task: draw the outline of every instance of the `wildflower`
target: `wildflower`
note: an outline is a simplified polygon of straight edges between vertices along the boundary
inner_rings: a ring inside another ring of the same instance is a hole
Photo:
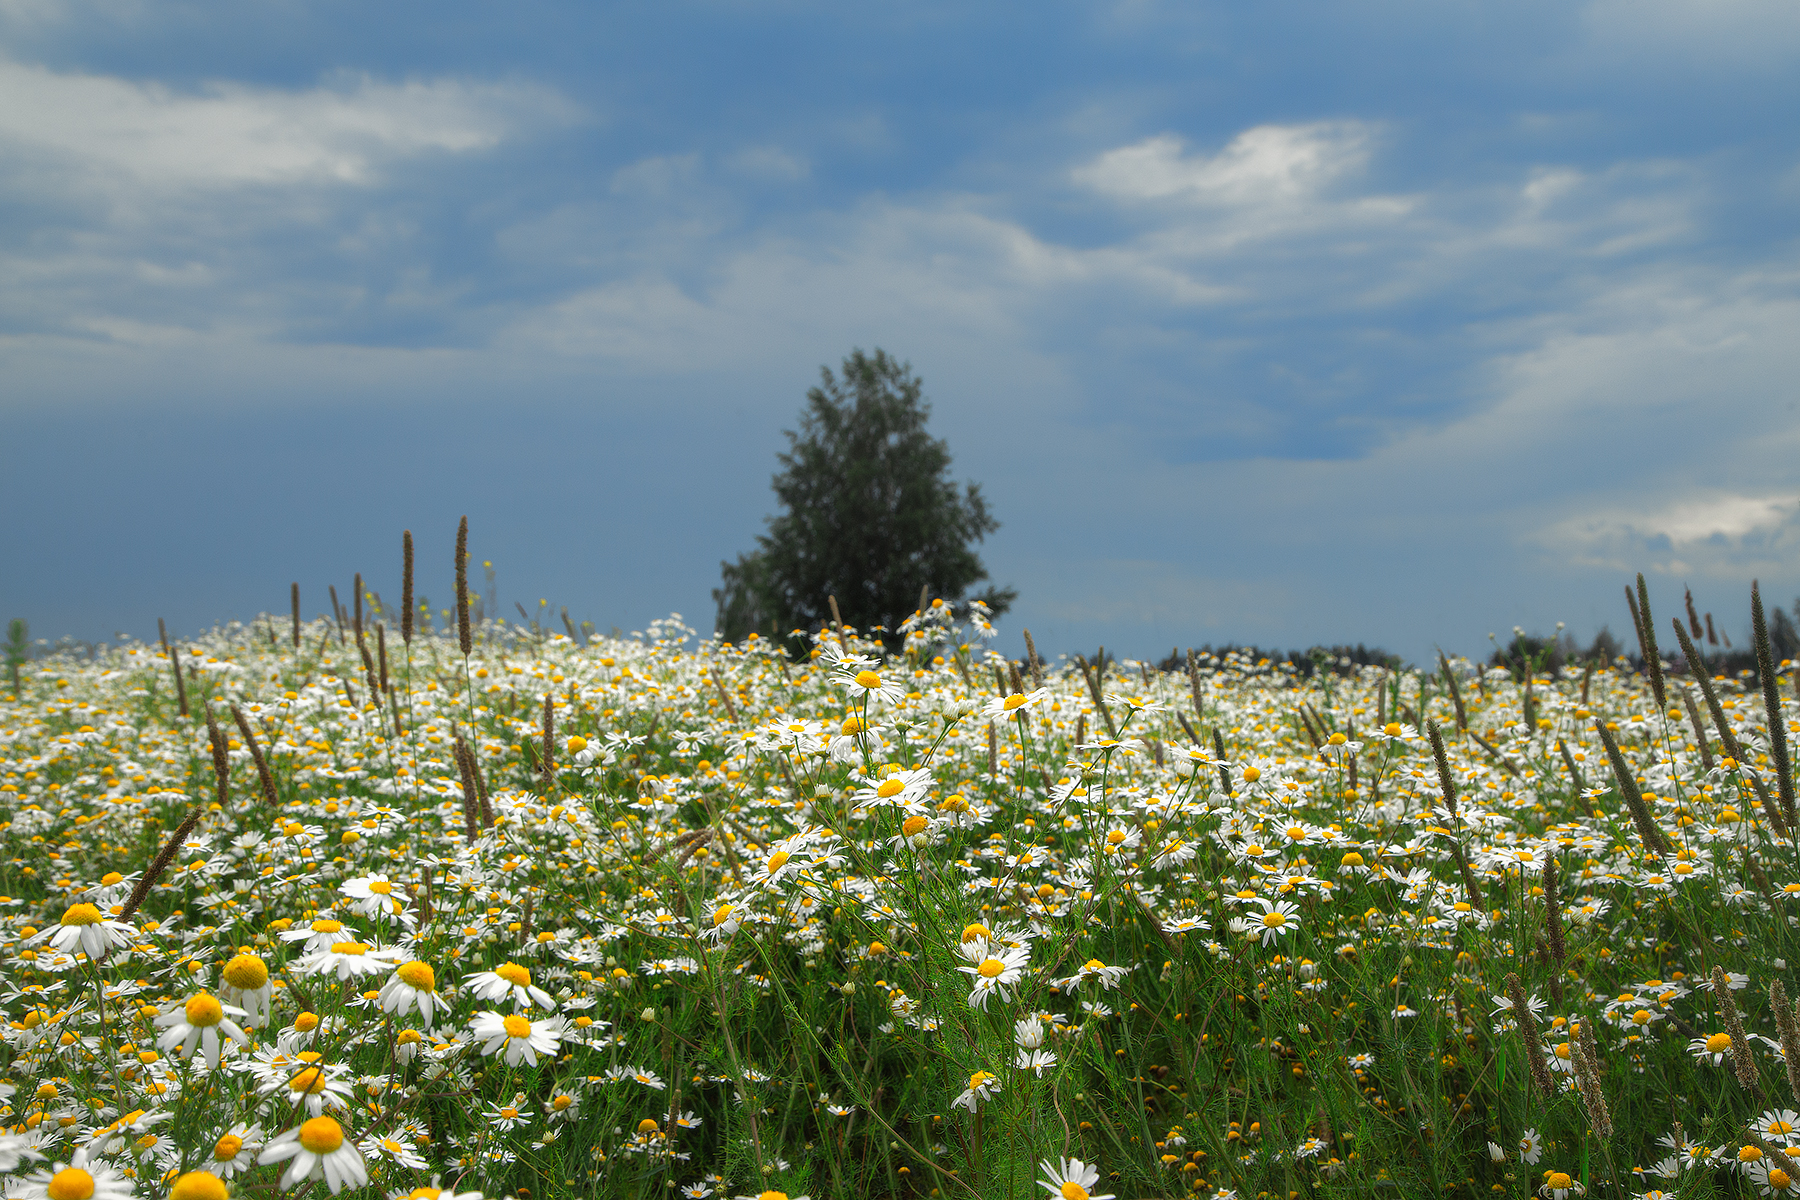
[[[321,916],[302,927],[283,929],[278,936],[286,943],[302,943],[301,954],[314,954],[327,949],[335,943],[354,939],[356,931],[347,927],[344,923],[330,916]]]
[[[458,1193],[452,1189],[441,1187],[437,1176],[434,1176],[431,1185],[422,1185],[406,1192],[394,1193],[389,1200],[484,1200],[483,1193],[478,1190]]]
[[[1099,1174],[1097,1166],[1085,1164],[1079,1159],[1069,1158],[1061,1161],[1043,1160],[1039,1165],[1046,1175],[1039,1182],[1051,1196],[1063,1200],[1114,1200],[1114,1193],[1095,1194],[1091,1189],[1098,1186]]]
[[[856,808],[891,807],[907,808],[915,806],[930,789],[933,777],[929,767],[892,773],[876,782],[869,782],[852,796]]]
[[[368,1184],[368,1173],[363,1157],[357,1146],[346,1138],[342,1126],[332,1117],[320,1115],[276,1136],[260,1153],[257,1160],[260,1165],[269,1165],[292,1159],[292,1163],[281,1176],[279,1186],[285,1189],[311,1178],[324,1178],[329,1191],[334,1195],[347,1186],[359,1188]]]
[[[1089,959],[1076,974],[1065,979],[1057,981],[1059,987],[1070,990],[1086,982],[1096,982],[1106,989],[1116,988],[1130,968],[1106,964],[1097,959]]]
[[[503,1058],[508,1066],[517,1066],[522,1060],[531,1066],[536,1066],[539,1054],[554,1054],[563,1037],[563,1023],[559,1017],[534,1022],[521,1015],[504,1016],[494,1011],[477,1012],[470,1022],[471,1034],[482,1043],[481,1054],[490,1056],[503,1050]]]
[[[398,916],[406,912],[406,903],[396,884],[384,874],[373,874],[368,876],[350,880],[341,885],[339,891],[351,900],[350,910],[364,916],[388,915]]]
[[[410,1010],[416,1010],[426,1031],[430,1030],[436,1013],[447,1010],[448,1005],[435,988],[435,972],[428,964],[417,960],[400,964],[380,992],[381,1010],[395,1017],[402,1017]]]
[[[1017,1051],[1014,1063],[1016,1069],[1029,1070],[1041,1078],[1045,1070],[1055,1066],[1058,1060],[1053,1052],[1041,1050],[1027,1050],[1022,1048]]]
[[[952,1102],[952,1106],[965,1108],[973,1114],[980,1104],[988,1101],[1002,1088],[1001,1079],[997,1074],[978,1069],[969,1079],[968,1087]]]
[[[890,704],[898,704],[905,700],[906,689],[899,681],[891,676],[885,680],[880,673],[871,668],[876,665],[860,658],[845,658],[835,680],[850,692],[852,699],[860,696],[868,700],[879,698]]]
[[[289,1075],[285,1069],[273,1075],[261,1090],[276,1094],[285,1088],[291,1105],[298,1107],[303,1103],[314,1116],[322,1115],[325,1108],[346,1109],[353,1090],[351,1084],[342,1077],[342,1068],[329,1067],[313,1060]]]
[[[1260,937],[1264,946],[1271,945],[1280,936],[1298,930],[1299,905],[1289,901],[1272,901],[1259,897],[1253,901],[1263,909],[1262,914],[1236,918],[1231,921],[1232,932],[1244,933],[1247,938]]]
[[[1528,1165],[1534,1165],[1540,1160],[1544,1146],[1536,1128],[1529,1128],[1521,1135],[1518,1145],[1518,1151],[1521,1161]]]
[[[1023,694],[1016,693],[1003,697],[997,697],[989,701],[980,711],[979,716],[981,720],[988,721],[1017,715],[1022,716],[1030,709],[1045,700],[1050,694],[1048,688],[1039,688],[1029,693]]]
[[[1559,1171],[1547,1171],[1544,1176],[1544,1182],[1541,1188],[1541,1193],[1545,1200],[1568,1200],[1568,1197],[1585,1195],[1585,1188],[1567,1173]]]
[[[248,1043],[248,1036],[242,1028],[230,1019],[230,1015],[245,1016],[244,1009],[224,1005],[212,995],[202,992],[188,998],[184,1003],[157,1017],[154,1023],[165,1029],[157,1044],[163,1051],[171,1051],[179,1045],[181,1056],[191,1058],[197,1045],[203,1047],[210,1069],[217,1070],[221,1056],[221,1032],[241,1045]]]
[[[1690,1039],[1689,1049],[1698,1063],[1710,1060],[1713,1065],[1721,1065],[1726,1057],[1731,1054],[1733,1039],[1729,1033],[1719,1032],[1707,1036]]]
[[[983,939],[959,944],[958,951],[973,964],[957,967],[959,971],[971,976],[970,1006],[984,1009],[990,995],[998,994],[1002,1000],[1009,1001],[1013,998],[1013,988],[1023,977],[1029,958],[1029,947],[998,947]]]
[[[470,992],[479,999],[490,1002],[499,1001],[510,995],[516,1007],[521,1009],[535,1007],[554,1012],[557,1004],[548,993],[533,984],[530,969],[512,962],[505,962],[493,971],[476,973],[465,981]]]
[[[248,1026],[261,1026],[269,1021],[274,990],[265,961],[254,953],[241,952],[227,962],[221,973],[222,991],[228,1000],[242,1007]]]
[[[100,961],[114,949],[131,944],[139,934],[131,924],[104,917],[97,906],[89,903],[78,903],[67,907],[57,927],[45,929],[30,940],[34,943],[48,940],[51,946],[59,952],[72,955],[78,949],[92,961]]]
[[[261,1130],[258,1124],[244,1124],[240,1122],[219,1136],[215,1141],[207,1168],[224,1180],[249,1169],[253,1164],[256,1151],[260,1148]]]
[[[294,966],[303,975],[334,973],[341,982],[382,971],[392,966],[401,951],[391,948],[381,948],[367,943],[347,941],[332,943],[329,947],[302,957]]]
[[[17,1181],[25,1195],[41,1200],[130,1200],[133,1192],[131,1181],[121,1172],[104,1163],[90,1161],[87,1149],[77,1149],[67,1165],[39,1169]]]
[[[228,1200],[229,1192],[225,1184],[219,1176],[207,1170],[195,1170],[179,1175],[171,1186],[168,1194],[169,1200]]]

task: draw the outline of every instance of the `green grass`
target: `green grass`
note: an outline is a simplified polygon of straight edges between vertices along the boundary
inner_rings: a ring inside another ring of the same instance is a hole
[[[668,621],[635,638],[575,642],[490,623],[466,663],[453,636],[388,637],[394,700],[377,708],[355,640],[316,622],[295,648],[259,623],[181,644],[191,717],[178,716],[168,660],[139,645],[26,663],[17,700],[0,705],[0,931],[11,1147],[38,1146],[3,1191],[12,1197],[89,1145],[88,1174],[151,1198],[213,1161],[219,1135],[243,1122],[267,1138],[296,1123],[290,1085],[308,1051],[350,1094],[333,1119],[365,1149],[373,1196],[439,1183],[492,1196],[1044,1196],[1044,1159],[1097,1165],[1093,1194],[1303,1196],[1547,1195],[1563,1174],[1595,1195],[1757,1193],[1792,1135],[1759,1116],[1796,1106],[1768,996],[1798,955],[1786,891],[1800,892],[1794,840],[1776,837],[1736,767],[1703,768],[1688,718],[1657,713],[1645,682],[1613,665],[1535,677],[1529,695],[1514,675],[1452,663],[1471,732],[1462,733],[1443,675],[1211,659],[1190,676],[1110,663],[1098,703],[1079,670],[1054,665],[1023,709],[984,715],[1002,697],[987,653],[929,620],[902,655],[877,663],[878,642],[851,637],[846,669],[830,630],[811,661],[785,662],[766,640],[724,647]],[[255,953],[276,980],[272,1017],[214,1071],[159,1050],[153,1018],[224,982],[225,962]],[[469,978],[511,961],[556,1001],[527,1018],[562,1037],[534,1066],[483,1055],[470,1020],[515,1004],[479,999]],[[1498,1006],[1511,973],[1545,1008],[1530,1024],[1552,1060],[1588,1025],[1611,1133],[1561,1070],[1548,1097],[1534,1089],[1521,1032]],[[102,961],[52,950],[69,905],[117,906],[193,806],[201,817]],[[1728,1027],[1705,981],[1716,967],[1748,979],[1733,998],[1752,1043],[1750,1083],[1688,1047]],[[282,936],[331,918],[385,967],[343,982]],[[431,1027],[368,998],[407,960],[428,963],[450,1011]],[[1648,853],[1614,787],[1593,719],[1610,722],[1672,855]],[[1720,680],[1737,737],[1767,752],[1761,697]],[[1016,983],[972,1005],[980,962],[1022,958]],[[1423,722],[1442,725],[1459,803],[1446,810]],[[492,822],[465,795],[452,747],[460,734],[473,749]],[[357,913],[342,887],[378,876],[398,908]],[[229,791],[218,800],[205,706],[228,737]],[[253,730],[277,795],[269,805],[229,705]],[[281,1166],[253,1166],[230,1180],[240,1194],[276,1191]],[[1560,863],[1561,937],[1546,924],[1544,859]],[[1055,1060],[1038,1071],[1016,1066],[1021,1021]],[[986,1071],[999,1090],[972,1112],[955,1101]],[[546,696],[555,707],[548,773],[541,725]],[[849,681],[872,670],[887,697]]]

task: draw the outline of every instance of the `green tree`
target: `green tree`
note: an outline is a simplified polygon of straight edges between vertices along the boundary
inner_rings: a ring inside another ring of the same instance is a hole
[[[837,375],[823,366],[821,384],[808,391],[798,430],[786,430],[789,446],[771,483],[781,506],[754,550],[721,565],[722,586],[714,591],[719,633],[734,642],[752,631],[785,635],[796,628],[815,629],[831,618],[827,598],[835,595],[844,621],[866,631],[878,625],[892,631],[916,609],[922,590],[951,602],[979,598],[997,614],[1009,607],[1017,592],[990,587],[970,598],[967,590],[988,575],[972,545],[998,528],[976,483],[959,486],[949,476],[951,457],[946,443],[925,431],[930,408],[910,367],[877,348],[872,355],[853,350]]]

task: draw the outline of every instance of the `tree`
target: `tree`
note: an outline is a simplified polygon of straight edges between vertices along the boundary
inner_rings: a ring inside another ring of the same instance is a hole
[[[719,633],[733,642],[753,631],[786,635],[796,628],[815,630],[831,618],[827,598],[835,595],[844,621],[866,631],[878,625],[892,631],[916,609],[922,591],[955,603],[988,574],[971,545],[998,528],[976,483],[959,486],[949,478],[951,457],[946,443],[925,431],[930,409],[912,369],[878,349],[870,356],[857,349],[844,360],[839,376],[823,366],[821,384],[808,391],[798,430],[785,431],[789,444],[771,484],[783,510],[768,519],[757,548],[721,565],[722,586],[714,591]],[[1017,592],[990,587],[977,595],[996,615],[1009,607]]]

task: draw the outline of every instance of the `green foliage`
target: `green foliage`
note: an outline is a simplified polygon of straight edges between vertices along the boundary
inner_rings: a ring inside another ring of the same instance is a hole
[[[770,518],[756,549],[722,565],[722,586],[713,593],[718,606],[717,629],[727,640],[738,641],[751,631],[818,629],[831,618],[827,597],[836,596],[842,618],[854,627],[893,630],[915,610],[922,591],[954,602],[988,574],[972,546],[998,528],[976,483],[959,486],[949,478],[951,457],[946,443],[925,430],[931,407],[922,399],[922,383],[909,367],[878,349],[870,356],[858,349],[845,359],[839,376],[823,367],[821,385],[809,390],[799,429],[787,431],[789,445],[772,484],[783,511]],[[978,596],[996,616],[1010,605],[1016,592],[989,588]]]

